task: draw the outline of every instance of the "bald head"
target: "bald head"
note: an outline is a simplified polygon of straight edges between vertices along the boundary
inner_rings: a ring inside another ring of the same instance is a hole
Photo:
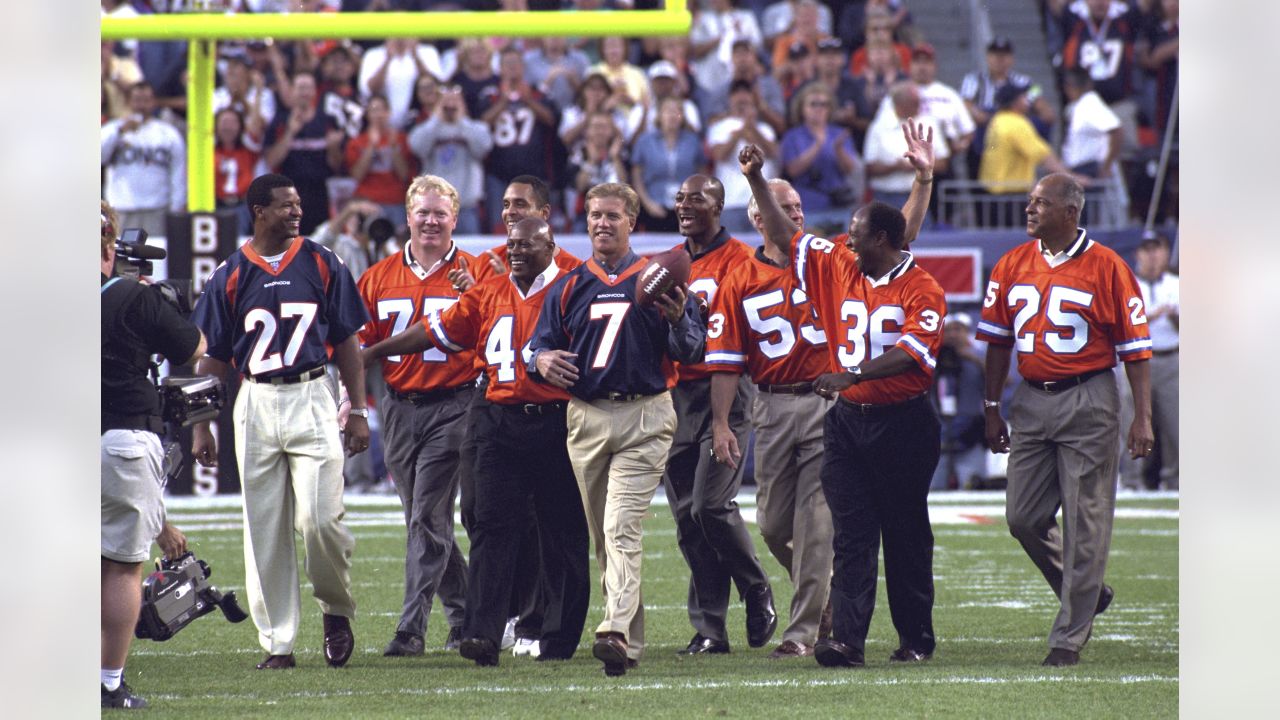
[[[1085,199],[1083,186],[1073,176],[1063,173],[1053,173],[1042,178],[1040,183],[1046,195],[1057,200],[1065,205],[1074,207],[1077,218],[1084,205]]]
[[[538,236],[545,236],[546,241],[551,242],[551,229],[547,221],[541,217],[537,216],[530,216],[521,219],[514,224],[510,232],[511,237],[519,234],[522,238],[531,239]]]
[[[720,228],[720,218],[724,205],[724,189],[722,184],[716,177],[700,174],[689,175],[675,195],[675,208],[680,234],[690,238],[695,238],[697,242],[705,242],[716,235]]]
[[[913,117],[919,114],[920,108],[920,100],[919,93],[914,83],[908,82],[899,82],[891,87],[890,96],[896,113],[900,118]]]

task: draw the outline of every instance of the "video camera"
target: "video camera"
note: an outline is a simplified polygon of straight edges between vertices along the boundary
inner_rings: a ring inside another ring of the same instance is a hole
[[[154,267],[151,261],[166,258],[167,254],[163,248],[147,245],[147,231],[139,228],[125,228],[115,243],[116,258],[115,265],[116,274],[127,277],[151,276],[154,272]]]
[[[157,571],[147,577],[143,584],[141,613],[134,633],[136,638],[166,641],[195,619],[211,612],[217,607],[228,621],[239,624],[248,616],[238,604],[234,591],[223,594],[206,581],[212,572],[206,562],[198,559],[189,551],[174,560],[157,559]]]

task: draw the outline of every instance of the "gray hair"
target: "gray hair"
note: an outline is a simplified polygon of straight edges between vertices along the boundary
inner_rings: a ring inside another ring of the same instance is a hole
[[[754,226],[756,225],[754,218],[759,211],[759,208],[754,192],[750,199],[746,210],[749,222]],[[790,182],[783,178],[775,178],[768,181],[768,185],[771,190],[775,188],[783,188],[798,193]]]

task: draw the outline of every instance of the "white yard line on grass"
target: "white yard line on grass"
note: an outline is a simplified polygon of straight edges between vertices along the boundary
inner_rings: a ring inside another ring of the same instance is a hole
[[[1153,674],[1112,677],[1093,677],[1074,675],[1043,674],[1009,677],[966,675],[935,677],[869,677],[869,671],[844,673],[837,677],[803,680],[794,679],[654,682],[620,680],[608,683],[529,686],[488,683],[482,685],[427,688],[411,687],[390,688],[383,690],[301,691],[270,695],[261,693],[153,694],[156,699],[185,701],[202,700],[240,700],[247,701],[396,696],[408,695],[429,696],[450,696],[480,693],[499,694],[530,694],[553,693],[600,694],[621,691],[748,689],[842,687],[859,686],[995,685],[1085,684],[1122,685],[1150,683],[1179,683],[1179,677]]]

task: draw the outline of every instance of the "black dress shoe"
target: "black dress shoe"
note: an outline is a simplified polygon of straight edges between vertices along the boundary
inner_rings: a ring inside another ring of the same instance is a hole
[[[294,668],[296,664],[294,655],[292,653],[283,655],[269,655],[255,667],[260,670],[271,669],[287,669]]]
[[[1073,666],[1079,664],[1079,653],[1075,651],[1058,648],[1052,648],[1042,664],[1044,666],[1056,667]]]
[[[633,662],[627,656],[628,647],[623,634],[616,632],[599,633],[592,647],[594,657],[603,662],[605,676],[615,677],[624,675],[629,666],[634,667]]]
[[[723,640],[717,640],[703,636],[700,634],[696,634],[687,647],[678,651],[678,654],[684,655],[703,654],[726,654],[730,653],[730,646],[728,642]]]
[[[354,649],[354,638],[349,619],[344,616],[328,614],[324,614],[323,618],[324,632],[324,655],[329,666],[337,668],[346,664]]]
[[[397,631],[392,639],[384,650],[384,656],[397,657],[420,656],[424,654],[424,637],[401,631]]]
[[[447,651],[456,651],[460,649],[460,645],[462,641],[462,628],[459,626],[451,626],[445,641],[444,648]]]
[[[1114,599],[1115,592],[1111,586],[1104,584],[1101,591],[1095,610],[1095,616],[1104,613]]]
[[[499,665],[499,653],[497,645],[487,638],[474,637],[461,640],[459,644],[459,651],[462,657],[474,661],[476,665],[483,667]]]
[[[895,650],[889,657],[890,662],[909,663],[926,661],[932,657],[932,652],[925,652],[904,646]]]
[[[750,589],[746,594],[744,599],[746,607],[746,629],[749,646],[755,648],[764,646],[771,638],[776,629],[777,623],[777,614],[774,607],[771,589],[769,585],[763,584]]]
[[[863,653],[845,644],[830,638],[826,638],[817,642],[814,648],[814,656],[818,663],[825,667],[863,667],[865,663]]]

